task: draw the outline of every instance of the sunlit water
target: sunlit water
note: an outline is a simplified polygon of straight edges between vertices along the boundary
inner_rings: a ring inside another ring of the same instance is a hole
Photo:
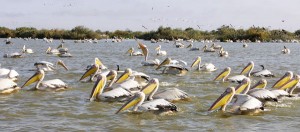
[[[153,59],[157,58],[163,60],[166,56],[156,56],[155,47],[162,44],[162,49],[168,52],[168,57],[184,60],[190,65],[197,56],[202,56],[202,63],[211,62],[219,69],[215,72],[209,73],[200,72],[193,69],[189,71],[187,75],[182,77],[171,75],[162,75],[160,71],[156,71],[154,67],[144,67],[140,64],[144,58],[135,56],[128,56],[125,52],[131,47],[137,48],[137,43],[132,40],[126,40],[120,43],[106,43],[102,41],[96,44],[88,43],[73,43],[73,41],[66,41],[65,45],[73,56],[72,58],[58,58],[57,56],[48,55],[44,52],[49,46],[56,47],[61,43],[57,39],[52,43],[47,43],[41,40],[32,40],[26,41],[19,39],[13,39],[14,45],[6,45],[1,38],[1,44],[0,53],[1,57],[4,53],[20,52],[24,44],[29,48],[34,49],[35,54],[27,54],[25,58],[16,59],[0,57],[1,67],[15,69],[21,75],[17,85],[21,86],[34,72],[29,70],[34,68],[33,63],[42,60],[51,62],[55,62],[59,59],[63,60],[70,70],[66,72],[62,67],[57,71],[47,74],[44,80],[58,78],[66,82],[72,89],[60,92],[27,91],[28,87],[16,93],[8,95],[0,96],[0,126],[1,130],[10,131],[78,131],[82,130],[95,131],[109,130],[114,131],[191,131],[216,130],[239,131],[243,130],[252,131],[290,130],[294,131],[299,130],[300,100],[295,99],[291,100],[286,100],[274,106],[266,107],[271,110],[255,116],[239,115],[224,115],[219,112],[207,112],[207,110],[216,98],[229,86],[234,86],[237,84],[212,82],[213,78],[226,67],[231,66],[233,74],[238,74],[249,61],[254,61],[255,65],[254,72],[261,69],[258,65],[263,64],[277,76],[274,78],[268,78],[268,88],[272,85],[287,71],[292,71],[299,74],[300,56],[300,45],[288,43],[250,43],[247,48],[243,48],[241,43],[220,43],[229,53],[229,58],[222,58],[218,57],[217,53],[205,53],[201,51],[189,51],[185,48],[178,49],[171,43],[151,43],[147,41],[141,41],[149,47],[150,55],[149,59]],[[95,57],[100,58],[105,65],[111,69],[116,69],[116,65],[120,65],[121,70],[128,68],[143,72],[154,78],[158,78],[161,83],[160,89],[175,87],[187,92],[192,100],[188,102],[180,102],[176,104],[180,110],[177,114],[162,116],[150,113],[136,114],[126,113],[114,114],[121,107],[123,103],[90,102],[87,100],[92,89],[93,83],[82,83],[78,81],[81,76],[85,71],[86,66],[93,63]],[[280,54],[284,45],[291,49],[291,54],[287,55]],[[194,43],[194,47],[203,47],[204,43]],[[261,78],[252,78],[253,83]]]

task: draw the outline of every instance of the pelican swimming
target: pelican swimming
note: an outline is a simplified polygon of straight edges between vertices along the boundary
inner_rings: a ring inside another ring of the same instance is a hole
[[[185,48],[189,48],[189,51],[196,51],[201,49],[199,48],[194,48],[192,43],[190,44]]]
[[[99,60],[101,59],[95,58],[94,63],[94,64],[88,66],[85,73],[83,74],[79,80],[80,81],[89,76],[90,76],[90,79],[87,81],[96,81],[95,78],[98,74],[108,74],[109,72],[109,70],[108,70],[105,72],[100,71],[103,69],[107,69],[107,67],[103,65],[103,63]]]
[[[9,94],[17,91],[21,88],[19,87],[18,87],[16,83],[12,80],[7,78],[0,78],[0,85],[1,83],[0,88],[0,94]]]
[[[109,91],[105,92],[104,93],[105,86],[107,82],[108,77],[112,75],[115,79],[116,75],[110,74],[106,75],[100,74],[101,75],[97,76],[97,80],[94,85],[91,93],[90,98],[89,100],[92,101],[98,100],[99,101],[107,101],[111,102],[116,101],[121,101],[125,98],[132,96],[132,92],[129,90],[121,86],[116,87]],[[115,74],[117,73],[115,72],[114,72]],[[108,87],[110,87],[109,85]]]
[[[159,45],[155,50],[157,51],[157,55],[159,55],[163,56],[167,55],[167,52],[162,50],[161,49],[161,45]]]
[[[2,68],[0,68],[0,78],[7,78],[13,81],[17,81],[19,76],[19,74],[17,73],[18,72],[12,69]]]
[[[132,98],[119,109],[116,113],[117,114],[120,112],[124,111],[132,107],[133,107],[133,112],[137,112],[151,111],[155,113],[160,114],[176,112],[178,111],[176,105],[170,102],[165,100],[166,99],[155,99],[150,101],[144,102],[145,100],[145,94],[142,92],[136,92]]]
[[[214,52],[217,51],[213,48],[208,48],[206,44],[202,49],[204,52]]]
[[[152,60],[146,61],[144,61],[140,63],[144,66],[158,66],[160,64],[160,60],[156,59]]]
[[[250,61],[252,62],[249,62],[247,66],[244,68],[240,74],[241,75],[237,75],[230,77],[228,77],[231,71],[231,68],[229,67],[225,68],[214,80],[214,81],[221,80],[221,78],[223,82],[226,81],[235,82],[239,83],[245,78],[250,77],[250,75],[252,71],[254,66],[254,62]],[[244,74],[246,74],[247,73],[246,77]]]
[[[212,105],[208,110],[208,111],[212,111],[217,109],[220,108],[224,113],[226,110],[226,108],[229,103],[233,100],[233,97],[235,97],[235,99],[232,105],[232,106],[231,110],[227,111],[230,113],[239,114],[249,114],[256,113],[260,112],[264,110],[263,105],[263,103],[257,99],[249,95],[243,94],[236,94],[235,89],[234,87],[230,87],[225,90],[225,91]]]
[[[259,65],[263,68],[262,69],[261,71],[253,72],[251,74],[252,76],[259,77],[275,77],[273,73],[270,72],[272,71],[270,71],[266,69],[265,69],[264,65]]]
[[[56,54],[60,57],[72,57],[72,55],[68,52],[68,48],[65,48],[63,44],[60,44],[57,48],[59,52],[59,54]]]
[[[22,51],[24,53],[30,53],[28,54],[34,53],[32,49],[29,49],[25,47],[25,46],[24,44]]]
[[[247,93],[249,95],[258,99],[263,102],[268,101],[273,101],[278,102],[277,96],[271,91],[267,89],[265,89],[267,83],[265,79],[263,79],[261,80],[250,89]]]
[[[48,47],[46,51],[46,54],[56,54],[54,55],[60,54],[58,50],[59,49],[53,49],[50,47]]]
[[[217,49],[221,49],[223,47],[221,45],[217,45],[214,43],[213,43],[210,48]]]
[[[34,88],[36,90],[53,90],[57,91],[66,89],[68,88],[67,84],[63,82],[63,81],[59,79],[55,79],[44,81],[43,82],[45,75],[45,74],[44,70],[43,70],[39,68],[35,74],[27,80],[23,86],[20,88],[24,88],[25,86],[29,86],[31,84],[35,82],[37,82]]]
[[[138,47],[142,50],[142,54],[143,54],[145,58],[144,57],[145,61],[143,61],[140,63],[144,66],[158,66],[160,63],[161,62],[157,59],[152,60],[148,60],[149,51],[146,45],[142,44],[143,43],[138,42]]]
[[[176,42],[174,43],[176,48],[184,48],[184,44],[183,44],[179,42],[174,41]]]
[[[222,57],[228,57],[229,56],[227,51],[225,51],[223,47],[222,47],[219,52],[219,56]]]
[[[284,48],[281,52],[283,54],[290,54],[290,49],[288,49],[285,45]]]
[[[285,84],[290,80],[293,78],[293,72],[289,71],[287,71],[284,75],[283,77],[282,77],[277,81],[275,83],[272,87],[273,88],[279,89],[281,87]]]
[[[290,79],[289,81],[279,88],[279,90],[288,90],[289,96],[294,96],[293,93],[293,91],[297,88],[297,84],[298,86],[300,81],[300,76],[299,75],[295,75],[294,78]]]
[[[132,69],[128,68],[126,69],[125,69],[124,73],[117,79],[116,83],[119,84],[125,81],[125,80],[129,80],[128,79],[133,81],[132,84],[133,82],[138,84],[137,88],[138,87],[141,87],[146,85],[148,82],[150,78],[149,76],[142,72],[132,71]]]
[[[66,66],[62,60],[58,60],[56,64],[56,68],[53,63],[45,61],[41,61],[34,63],[34,66],[39,67],[45,71],[46,72],[50,71],[54,71],[57,67],[58,65],[62,66],[65,70],[68,70],[67,66]]]
[[[3,57],[6,58],[23,58],[24,57],[23,53],[15,52],[14,53],[8,54],[4,54]]]
[[[175,61],[172,62],[171,58],[167,58],[155,69],[158,70],[162,67],[164,67],[164,70],[161,72],[164,74],[172,74],[176,75],[181,76],[185,75],[188,71],[188,69],[181,65],[175,63],[178,63]]]
[[[144,92],[145,94],[149,94],[149,95],[147,99],[149,102],[149,100],[158,99],[164,99],[171,102],[182,100],[187,100],[189,98],[187,93],[183,91],[176,88],[171,88],[165,89],[161,91],[157,92],[157,91],[159,87],[159,80],[157,78],[153,78],[153,79],[149,81],[149,82],[146,86],[141,89],[141,92]]]
[[[130,56],[143,56],[143,53],[139,51],[137,51],[135,52],[133,47],[132,47],[125,53],[129,53]]]
[[[201,57],[198,56],[192,64],[191,67],[192,68],[197,65],[198,65],[197,70],[205,71],[210,72],[216,71],[218,69],[211,63],[206,63],[202,65],[201,64]]]

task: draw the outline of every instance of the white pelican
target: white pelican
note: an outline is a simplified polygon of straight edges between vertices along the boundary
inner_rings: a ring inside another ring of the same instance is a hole
[[[62,66],[65,70],[68,70],[67,66],[66,66],[62,60],[58,60],[56,64],[56,68],[53,63],[45,61],[41,61],[34,63],[34,66],[39,67],[46,72],[50,71],[54,71],[57,67],[58,65]]]
[[[213,43],[210,48],[217,49],[221,49],[223,47],[221,45],[217,45],[214,43]]]
[[[73,56],[69,53],[67,48],[64,48],[63,44],[60,44],[57,48],[59,52],[58,56],[61,57],[71,57]]]
[[[245,48],[249,46],[248,45],[247,43],[243,43],[243,47]]]
[[[156,78],[152,78],[154,79],[150,80],[148,84],[140,90],[146,94],[150,94],[149,95],[147,99],[149,102],[149,100],[158,99],[164,99],[171,102],[182,100],[186,100],[189,99],[188,94],[185,92],[176,88],[171,88],[165,89],[162,91],[157,92],[157,91],[159,87],[159,80]]]
[[[23,58],[23,56],[24,58],[23,53],[15,52],[14,53],[8,54],[4,54],[4,56],[2,57],[7,58]]]
[[[17,86],[17,84],[10,79],[6,78],[0,78],[0,85],[1,83],[0,88],[0,94],[9,94],[17,91],[21,88]]]
[[[57,91],[67,89],[68,87],[63,81],[59,79],[55,79],[44,81],[43,81],[45,76],[45,72],[41,69],[38,69],[38,70],[33,76],[29,78],[21,88],[26,87],[24,86],[29,86],[31,84],[35,82],[37,82],[34,88],[36,90],[53,90]]]
[[[235,82],[239,83],[245,78],[250,77],[250,73],[252,72],[254,65],[255,64],[251,61],[252,62],[249,62],[247,66],[244,68],[240,74],[241,75],[237,75],[230,77],[228,77],[231,71],[231,68],[229,67],[225,68],[214,80],[214,81],[221,80],[221,78],[223,82],[226,81]],[[247,75],[246,76],[242,74],[244,74],[247,73]]]
[[[214,52],[217,51],[213,48],[208,48],[206,44],[202,49],[204,52]]]
[[[157,51],[157,55],[159,55],[163,56],[167,55],[167,52],[162,50],[161,49],[161,45],[159,45],[155,50]]]
[[[263,102],[268,101],[273,101],[278,102],[277,96],[271,91],[267,89],[265,89],[266,85],[267,85],[267,81],[264,79],[261,80],[250,89],[247,94],[258,99]]]
[[[143,43],[138,42],[138,46],[142,51],[145,58],[145,61],[144,61],[140,63],[144,66],[158,66],[160,63],[161,62],[157,59],[152,60],[148,60],[149,51],[146,45],[142,44]]]
[[[183,44],[179,42],[176,42],[174,43],[176,48],[184,48],[184,44]]]
[[[116,113],[117,114],[132,107],[133,107],[133,112],[137,112],[151,111],[158,114],[162,114],[166,113],[177,112],[177,106],[174,104],[165,100],[166,99],[157,99],[150,101],[144,102],[145,98],[145,94],[142,92],[136,92],[132,99],[131,99],[120,108]]]
[[[212,105],[208,110],[209,111],[215,110],[219,108],[224,112],[226,111],[226,107],[232,100],[234,96],[236,99],[233,103],[230,111],[228,111],[229,113],[238,114],[250,114],[255,113],[253,114],[260,112],[264,110],[262,102],[255,98],[245,94],[236,94],[235,89],[232,87],[230,87],[225,90],[225,91]]]
[[[164,74],[172,74],[176,75],[181,76],[185,75],[188,71],[188,69],[181,65],[172,63],[172,62],[171,58],[167,58],[155,69],[158,70],[162,67],[164,67],[164,70],[161,72]]]
[[[148,82],[150,77],[144,73],[135,71],[131,71],[133,70],[129,68],[127,68],[121,76],[117,79],[116,83],[119,84],[123,82],[128,79],[130,79],[136,81],[139,85],[140,86],[145,86]]]
[[[288,89],[289,96],[294,96],[293,93],[293,92],[297,87],[298,83],[299,85],[300,80],[300,76],[299,75],[295,75],[294,78],[289,80],[289,81],[279,88],[279,90],[287,90]]]
[[[224,51],[224,48],[222,47],[219,52],[219,56],[222,57],[228,57],[229,56],[227,51]]]
[[[211,63],[206,63],[202,65],[201,64],[201,57],[198,56],[192,64],[191,67],[192,68],[197,65],[198,65],[197,70],[205,71],[210,72],[215,71],[218,69]]]
[[[0,78],[7,78],[12,80],[13,81],[17,81],[19,76],[19,75],[15,70],[11,69],[4,68],[0,68]]]
[[[290,49],[288,49],[285,45],[284,48],[281,52],[283,54],[290,54]]]
[[[34,53],[32,49],[27,49],[24,44],[22,51],[24,53],[30,53],[28,54]]]
[[[132,96],[132,95],[131,91],[121,86],[118,87],[106,92],[103,92],[108,78],[111,75],[107,75],[99,74],[101,75],[97,76],[97,80],[94,85],[90,97],[90,101],[96,101],[94,100],[103,101],[110,101],[108,102],[117,101],[124,101],[122,100],[128,98],[126,97]],[[115,75],[113,75],[115,79],[116,75]],[[116,74],[116,72],[114,73]]]
[[[129,53],[130,56],[143,56],[143,53],[139,51],[137,51],[135,52],[133,47],[132,47],[125,53]]]
[[[60,54],[58,50],[59,49],[53,49],[50,47],[48,47],[46,51],[46,54],[57,54],[55,55]]]
[[[276,89],[272,89],[274,90],[267,90],[273,93],[273,95],[269,95],[271,96],[268,97],[268,95],[264,94],[265,91],[263,91],[259,92],[257,96],[264,97],[262,96],[267,96],[268,99],[269,97],[273,96],[272,97],[272,99],[274,94],[275,96],[277,99],[283,96],[289,96],[289,93],[284,90]],[[264,79],[262,79],[259,81],[254,85],[253,86],[251,89],[265,89],[267,85],[267,81]],[[267,94],[269,94],[268,92]]]
[[[185,48],[189,48],[189,51],[196,51],[201,49],[199,48],[194,48],[192,43],[190,44]]]
[[[99,60],[101,59],[95,58],[94,64],[93,65],[89,65],[86,70],[86,71],[79,80],[80,81],[89,76],[90,76],[90,79],[87,81],[96,81],[95,78],[98,74],[102,74],[103,72],[102,73],[101,69],[107,69],[107,67],[103,65],[103,63]],[[105,71],[107,72],[104,72],[104,74],[108,74],[109,71]]]
[[[252,76],[259,77],[275,77],[273,73],[270,72],[272,71],[270,71],[266,69],[265,69],[264,65],[259,65],[263,68],[262,69],[261,71],[253,72],[251,74]]]

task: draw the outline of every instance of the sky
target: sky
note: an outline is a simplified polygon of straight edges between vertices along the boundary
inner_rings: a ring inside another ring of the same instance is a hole
[[[270,29],[284,29],[292,32],[296,30],[300,29],[300,0],[0,0],[1,5],[0,16],[0,26],[2,26],[14,29],[18,27],[34,27],[38,29],[52,29],[56,28],[61,29],[71,29],[77,26],[84,26],[94,30],[109,31],[121,30],[142,31],[148,31],[155,30],[160,26],[184,29],[190,27],[195,29],[206,30],[210,31],[215,30],[223,25],[229,25],[237,29],[246,29],[252,26],[266,27]]]

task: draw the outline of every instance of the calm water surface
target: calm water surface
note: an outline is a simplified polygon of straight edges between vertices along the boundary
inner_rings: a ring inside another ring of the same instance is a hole
[[[274,106],[267,107],[268,111],[256,116],[238,115],[224,115],[219,112],[207,112],[207,110],[216,98],[229,86],[234,86],[236,84],[212,82],[213,78],[226,67],[231,66],[233,74],[238,74],[249,61],[254,61],[255,64],[254,71],[261,69],[258,65],[263,64],[277,76],[273,78],[268,78],[268,87],[270,87],[287,71],[292,71],[300,75],[300,51],[300,44],[280,43],[250,43],[248,48],[243,48],[241,43],[220,43],[229,53],[229,58],[222,58],[218,57],[217,53],[206,53],[199,51],[189,51],[185,48],[181,49],[177,49],[172,43],[159,43],[153,44],[147,41],[143,41],[150,50],[150,55],[149,59],[153,59],[157,58],[162,60],[166,57],[156,56],[154,49],[157,45],[162,45],[162,50],[168,51],[168,57],[184,60],[190,65],[197,56],[202,56],[202,62],[212,62],[218,69],[216,72],[208,73],[192,70],[185,76],[181,77],[170,75],[162,75],[152,67],[144,67],[140,64],[143,60],[143,57],[134,57],[126,55],[125,52],[131,47],[137,48],[137,43],[132,40],[126,40],[120,43],[105,43],[102,41],[97,44],[87,43],[81,44],[76,44],[71,41],[66,41],[65,45],[73,56],[72,58],[60,58],[50,55],[44,54],[48,46],[56,47],[61,43],[57,39],[52,43],[47,43],[41,40],[32,40],[26,41],[19,39],[12,40],[15,44],[11,45],[7,45],[0,39],[1,44],[0,53],[0,59],[1,67],[8,68],[14,68],[20,75],[20,80],[17,82],[20,87],[34,72],[29,70],[34,68],[33,63],[42,60],[51,62],[55,62],[59,59],[63,60],[70,70],[66,71],[60,67],[58,71],[47,73],[45,80],[56,78],[62,79],[72,88],[68,90],[60,92],[50,92],[22,90],[15,94],[0,96],[0,125],[1,131],[78,131],[82,130],[95,131],[204,131],[220,131],[224,130],[231,131],[239,131],[243,130],[252,131],[260,131],[283,130],[296,131],[300,129],[300,100],[296,99],[282,100],[284,101]],[[153,78],[158,78],[161,83],[160,89],[175,87],[186,91],[192,99],[190,102],[184,102],[176,103],[180,110],[179,112],[173,115],[161,116],[148,113],[139,114],[123,113],[118,115],[114,114],[124,103],[89,102],[88,99],[93,83],[82,83],[78,81],[87,65],[93,63],[95,57],[100,58],[105,65],[112,69],[116,69],[116,64],[120,65],[121,70],[127,68],[131,68],[135,70],[144,72]],[[3,58],[2,54],[21,51],[24,44],[29,48],[33,49],[35,53],[26,55],[26,57],[19,59]],[[291,49],[291,54],[287,55],[283,55],[280,53],[284,45]],[[204,43],[194,43],[194,47],[203,47]],[[260,79],[252,77],[253,83]]]

